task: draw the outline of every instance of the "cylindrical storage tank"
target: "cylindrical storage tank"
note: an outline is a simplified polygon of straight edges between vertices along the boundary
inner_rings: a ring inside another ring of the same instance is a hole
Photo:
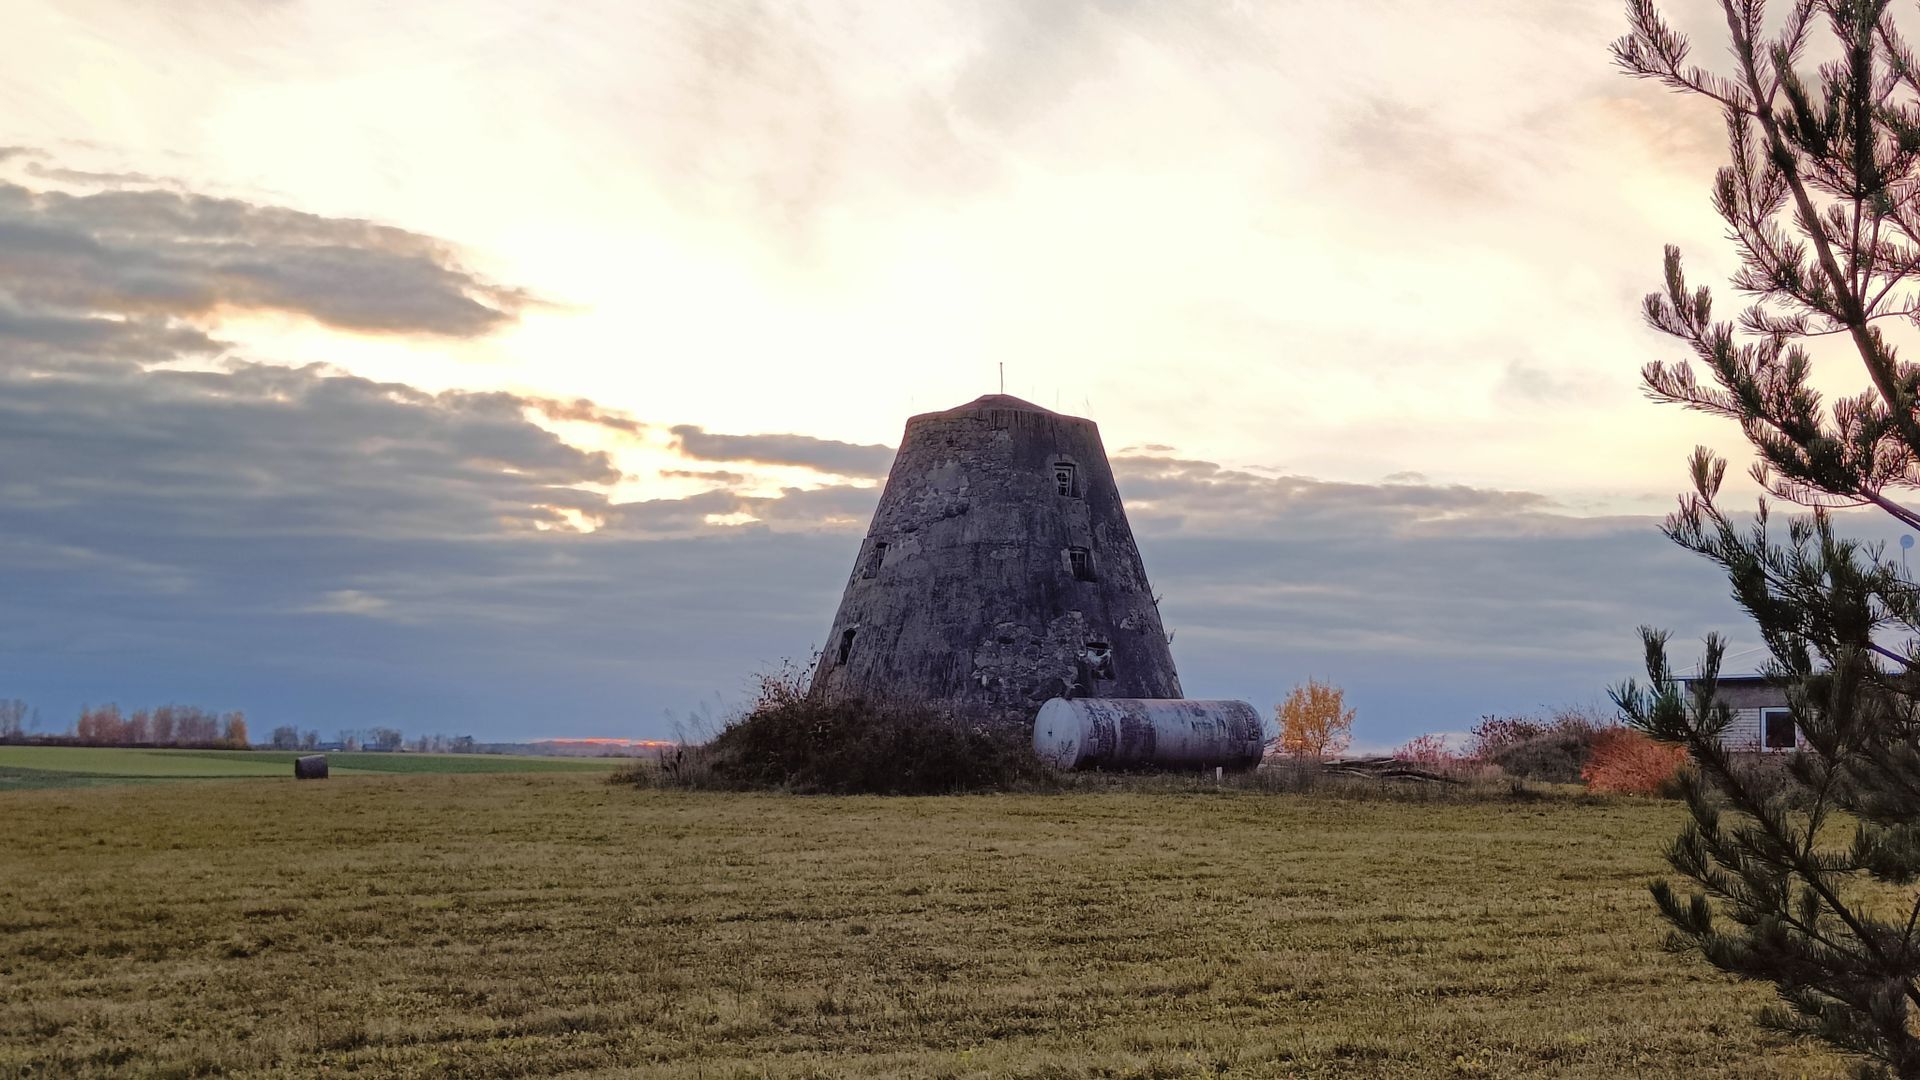
[[[1263,758],[1264,732],[1259,715],[1249,703],[1235,700],[1055,698],[1044,704],[1035,719],[1033,743],[1037,756],[1061,769],[1195,768],[1218,767],[1236,770],[1252,768]]]
[[[294,774],[297,779],[323,779],[328,777],[328,758],[323,755],[306,755],[295,758],[294,766]]]

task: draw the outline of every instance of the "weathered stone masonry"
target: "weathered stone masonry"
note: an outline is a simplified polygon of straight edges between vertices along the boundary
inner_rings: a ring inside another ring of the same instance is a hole
[[[855,692],[943,703],[969,715],[1025,725],[1051,697],[1178,698],[1182,693],[1151,591],[1095,423],[1055,413],[1007,395],[989,395],[962,407],[911,417],[813,679],[816,692]]]

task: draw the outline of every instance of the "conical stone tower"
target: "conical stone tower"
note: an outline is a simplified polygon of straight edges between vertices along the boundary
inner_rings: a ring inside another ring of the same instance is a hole
[[[988,395],[961,407],[911,417],[814,675],[815,692],[868,694],[943,704],[962,714],[1012,724],[1030,724],[1041,704],[1053,697],[1180,698],[1181,690],[1161,621],[1095,424],[1005,395]]]

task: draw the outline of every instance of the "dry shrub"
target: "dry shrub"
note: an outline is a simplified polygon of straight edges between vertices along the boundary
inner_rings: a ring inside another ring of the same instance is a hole
[[[1434,767],[1452,766],[1460,761],[1461,755],[1449,749],[1443,736],[1434,734],[1426,734],[1409,741],[1393,753],[1395,759],[1419,765]]]
[[[808,670],[788,666],[760,677],[757,701],[704,745],[682,747],[653,762],[623,771],[616,779],[635,784],[718,790],[780,790],[798,793],[865,794],[938,794],[1046,786],[1052,776],[1033,753],[1029,735],[956,717],[925,704],[852,697],[826,698],[807,693]]]
[[[1589,709],[1563,708],[1546,717],[1486,717],[1472,729],[1471,757],[1500,767],[1509,775],[1549,783],[1573,783],[1581,780],[1596,742],[1604,733],[1619,730],[1619,724]]]
[[[1491,760],[1508,749],[1546,734],[1552,725],[1550,721],[1532,717],[1486,715],[1471,730],[1468,754],[1482,760]]]
[[[1788,808],[1804,811],[1813,805],[1814,794],[1803,774],[1804,762],[1796,763],[1799,755],[1755,751],[1732,755],[1732,768],[1749,792],[1764,801],[1779,801]]]
[[[1393,756],[1396,760],[1418,766],[1440,776],[1473,783],[1486,783],[1500,778],[1505,774],[1500,767],[1452,749],[1443,735],[1426,734],[1415,738],[1394,751]]]
[[[1672,795],[1676,793],[1679,773],[1687,758],[1685,746],[1659,742],[1640,732],[1622,726],[1602,730],[1594,737],[1591,754],[1580,774],[1593,792],[1647,795]]]

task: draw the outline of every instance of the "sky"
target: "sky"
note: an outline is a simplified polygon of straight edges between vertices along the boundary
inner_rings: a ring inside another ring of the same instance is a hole
[[[26,698],[57,729],[84,703],[187,701],[331,733],[380,725],[491,738],[667,736],[724,719],[756,672],[819,647],[906,418],[998,389],[1099,422],[1190,694],[1273,704],[1309,676],[1345,686],[1366,746],[1467,727],[1481,715],[1596,703],[1638,663],[1637,625],[1743,632],[1722,577],[1657,533],[1698,442],[1745,459],[1736,430],[1642,398],[1638,368],[1677,353],[1637,316],[1669,241],[1707,281],[1733,268],[1706,190],[1722,150],[1713,113],[1612,71],[1605,48],[1625,22],[1614,2],[1482,0],[1465,19],[1454,6],[1383,0],[1335,4],[1098,0],[854,3],[631,0],[550,8],[497,2],[0,0],[0,511],[0,697]],[[1668,6],[1707,43],[1715,27],[1699,0]]]

